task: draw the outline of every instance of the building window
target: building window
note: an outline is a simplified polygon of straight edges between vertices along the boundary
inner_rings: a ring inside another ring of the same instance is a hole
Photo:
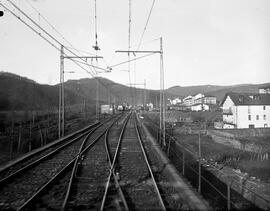
[[[266,115],[263,115],[263,120],[266,120]]]
[[[251,120],[251,115],[248,115],[248,120]]]
[[[263,110],[266,110],[266,106],[263,106]]]
[[[248,114],[250,114],[251,113],[250,108],[250,106],[248,106]]]
[[[249,124],[249,128],[255,128],[254,124],[250,125]]]
[[[259,120],[259,115],[256,115],[256,120]]]

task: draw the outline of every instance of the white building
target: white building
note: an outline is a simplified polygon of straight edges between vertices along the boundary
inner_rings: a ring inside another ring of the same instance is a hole
[[[153,103],[149,102],[151,103],[149,103],[146,105],[149,111],[153,111],[154,106]]]
[[[210,104],[215,105],[217,104],[217,100],[215,96],[206,95],[208,96],[204,96],[204,100],[202,101],[206,104]]]
[[[204,95],[200,93],[199,93],[195,95],[194,94],[194,98],[195,100],[200,99],[204,97]]]
[[[169,99],[171,105],[174,105],[179,104],[183,101],[179,98],[175,98],[173,99]]]
[[[264,94],[270,94],[270,85],[266,86],[263,86],[259,88],[259,93]]]
[[[270,127],[270,94],[264,94],[232,93],[227,93],[222,101],[221,105],[223,110],[223,121],[224,125],[223,128],[257,128]]]
[[[194,104],[194,97],[192,96],[188,96],[183,99],[183,104],[187,106],[190,106]]]
[[[208,105],[201,103],[197,103],[199,104],[195,104],[191,106],[191,110],[194,111],[208,111],[209,109],[209,105]]]

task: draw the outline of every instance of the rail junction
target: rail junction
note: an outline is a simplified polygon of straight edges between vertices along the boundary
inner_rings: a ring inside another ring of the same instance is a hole
[[[38,210],[42,209],[49,210],[148,210],[191,209],[208,210],[209,206],[195,191],[181,180],[183,189],[181,190],[175,186],[176,182],[172,180],[165,169],[164,164],[157,159],[158,154],[152,151],[151,143],[147,141],[147,136],[140,124],[140,120],[135,112],[124,112],[103,121],[92,124],[70,135],[49,144],[7,164],[0,169],[0,210]]]

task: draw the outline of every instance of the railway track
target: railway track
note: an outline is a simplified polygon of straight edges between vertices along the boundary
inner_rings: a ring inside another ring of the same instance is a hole
[[[43,147],[33,151],[7,165],[0,169],[0,184],[4,181],[3,179],[11,175],[32,163],[45,156],[45,157],[49,157],[49,154],[56,150],[61,150],[61,147],[64,147],[69,144],[86,134],[90,131],[94,129],[99,126],[100,123],[95,123],[83,129],[68,136],[64,138],[51,143]]]
[[[108,209],[142,210],[166,210],[165,206],[155,179],[153,173],[143,146],[140,134],[138,130],[135,114],[133,112],[126,120],[123,126],[118,140],[110,142],[108,145],[110,161],[110,173],[108,177],[106,187],[101,206],[101,210]]]
[[[170,142],[170,154],[169,158],[179,172],[184,172],[185,177],[194,188],[198,188],[198,171],[199,167],[198,158],[190,149],[192,149],[192,145],[190,148],[185,148],[185,146],[190,144],[183,145],[179,142],[175,140]],[[228,201],[227,196],[228,192],[228,188],[227,184],[222,181],[218,178],[214,174],[207,170],[207,167],[201,166],[201,194],[208,202],[214,209],[221,210],[226,210],[228,206]],[[259,210],[259,208],[232,188],[230,188],[230,205],[232,209],[239,210]],[[145,115],[147,126],[151,131],[154,136],[156,132],[155,129],[159,127],[152,119]],[[166,139],[170,141],[170,138],[174,139],[166,131]],[[183,163],[183,156],[185,161]]]
[[[135,112],[117,116],[107,121],[90,127],[77,133],[61,144],[55,143],[55,149],[53,150],[48,147],[40,151],[44,156],[37,156],[38,152],[16,162],[0,172],[3,177],[0,183],[0,209],[23,210],[122,210],[146,210],[187,209],[177,191],[173,190],[174,182],[170,183],[162,172],[164,168],[164,164],[160,164],[154,156],[151,150],[150,142],[141,141],[143,133],[138,125],[138,121]]]
[[[69,181],[68,190],[66,194],[65,199],[62,205],[62,210],[72,210],[76,209],[85,210],[97,210],[99,209],[104,190],[104,186],[107,177],[109,173],[109,168],[107,156],[105,147],[104,143],[105,139],[105,135],[109,130],[115,122],[119,121],[120,117],[114,121],[107,124],[105,129],[102,130],[86,148],[81,147],[80,154],[73,166],[73,170]]]
[[[9,166],[1,171],[0,192],[0,209],[14,209],[18,210],[22,209],[26,209],[40,198],[40,195],[52,185],[64,176],[65,177],[70,173],[67,173],[72,167],[84,147],[87,148],[93,140],[97,139],[102,130],[108,126],[112,120],[111,120],[102,124],[96,124],[75,134],[74,137],[70,135],[71,140],[57,142],[49,147],[39,152],[32,154],[24,159],[20,160],[13,165]],[[62,181],[61,184],[63,186]]]

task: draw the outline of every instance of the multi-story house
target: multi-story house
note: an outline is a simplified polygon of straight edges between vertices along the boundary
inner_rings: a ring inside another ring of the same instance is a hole
[[[259,89],[259,93],[264,94],[270,94],[270,85],[266,86],[268,85],[264,86],[261,86]]]
[[[198,104],[194,104],[191,106],[191,110],[194,111],[208,111],[209,109],[209,105],[202,103],[196,103]]]
[[[179,98],[173,98],[175,99],[170,99],[170,104],[173,105],[179,104],[183,101]]]
[[[223,111],[223,128],[261,128],[270,127],[270,94],[263,94],[233,93],[227,93],[221,103]]]
[[[188,96],[183,99],[183,103],[184,105],[189,107],[194,104],[194,97],[192,96]]]
[[[206,104],[216,105],[217,103],[216,97],[214,96],[207,95],[205,96],[204,97],[203,103],[204,102]]]

